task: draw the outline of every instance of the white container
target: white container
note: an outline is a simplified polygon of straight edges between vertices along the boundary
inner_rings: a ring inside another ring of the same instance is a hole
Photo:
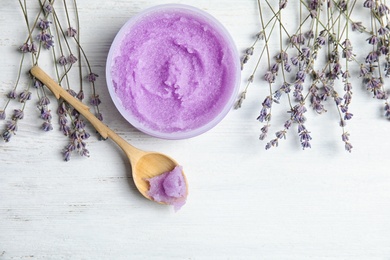
[[[155,137],[167,139],[184,139],[199,135],[209,130],[219,123],[231,109],[236,99],[240,83],[240,60],[235,44],[227,30],[213,17],[204,11],[190,6],[178,4],[168,4],[146,9],[130,19],[120,30],[116,36],[109,51],[106,67],[106,75],[109,92],[114,103],[122,115],[128,122],[141,131]]]

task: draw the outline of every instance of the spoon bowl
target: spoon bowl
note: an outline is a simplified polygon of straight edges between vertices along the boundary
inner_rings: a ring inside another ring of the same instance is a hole
[[[167,172],[172,171],[178,164],[175,160],[164,154],[155,152],[146,152],[135,147],[130,144],[104,124],[90,112],[88,107],[72,96],[60,86],[48,75],[40,68],[38,66],[34,66],[30,71],[33,76],[40,81],[47,87],[48,87],[57,99],[63,98],[66,101],[89,121],[104,139],[110,138],[125,152],[131,164],[132,170],[132,174],[135,185],[141,194],[148,199],[154,201],[148,194],[150,184],[147,180]],[[182,172],[186,186],[188,187],[186,178],[183,171]],[[163,201],[158,203],[166,204]]]
[[[147,180],[152,178],[164,172],[172,171],[178,164],[171,158],[165,155],[160,153],[151,152],[147,153],[141,157],[139,159],[132,167],[132,172],[136,172],[138,174],[133,174],[134,181],[137,188],[143,195],[149,199],[151,199],[148,193],[149,188],[149,184]]]

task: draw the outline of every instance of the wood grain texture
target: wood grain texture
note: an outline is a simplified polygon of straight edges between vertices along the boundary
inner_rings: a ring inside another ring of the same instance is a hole
[[[390,124],[380,116],[380,104],[364,93],[357,80],[352,109],[355,115],[349,126],[354,149],[351,154],[344,152],[335,111],[319,116],[310,113],[308,124],[313,136],[312,149],[301,151],[293,132],[277,149],[265,151],[263,142],[257,141],[260,127],[256,119],[261,103],[267,90],[259,78],[248,94],[248,98],[240,110],[231,112],[217,127],[202,135],[188,140],[172,141],[153,138],[139,132],[127,123],[115,108],[106,89],[104,73],[106,56],[115,33],[132,16],[144,8],[170,1],[127,1],[85,1],[78,1],[81,18],[81,41],[99,78],[99,91],[106,124],[129,142],[144,150],[158,150],[173,157],[183,165],[191,189],[187,204],[177,213],[168,207],[151,202],[139,195],[133,183],[127,159],[111,141],[99,141],[93,135],[87,143],[92,156],[88,159],[75,156],[70,162],[63,162],[61,152],[67,141],[58,130],[42,134],[35,102],[28,103],[26,118],[20,121],[18,134],[8,143],[0,143],[0,259],[390,259],[390,175],[388,157]],[[4,0],[0,8],[0,105],[4,103],[4,95],[13,87],[20,56],[15,50],[25,39],[25,29],[17,1]],[[258,33],[256,5],[255,1],[223,1],[176,1],[190,4],[205,10],[219,19],[231,33],[240,52],[252,43],[251,35]],[[274,116],[274,132],[287,115],[282,112]],[[250,72],[243,71],[243,82]],[[26,86],[28,81],[21,81],[22,86]]]

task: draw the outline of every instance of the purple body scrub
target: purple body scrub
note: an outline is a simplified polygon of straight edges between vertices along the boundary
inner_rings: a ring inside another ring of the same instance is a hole
[[[200,10],[183,5],[162,5],[145,11],[132,19],[122,28],[115,39],[110,51],[107,64],[107,79],[111,96],[118,109],[131,124],[142,131],[161,138],[178,139],[191,137],[207,131],[218,123],[227,114],[233,103],[238,89],[240,69],[238,55],[234,44],[226,30],[211,16]]]
[[[187,189],[186,182],[182,173],[182,166],[176,166],[172,171],[166,172],[162,174],[147,180],[149,182],[150,186],[148,194],[155,202],[160,202],[174,206],[175,210],[179,209],[185,204],[187,195]]]

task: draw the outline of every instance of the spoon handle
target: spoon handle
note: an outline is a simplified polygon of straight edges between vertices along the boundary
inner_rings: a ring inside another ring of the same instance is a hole
[[[125,153],[132,156],[133,158],[141,156],[144,152],[136,148],[128,143],[103,123],[95,116],[89,111],[89,107],[85,105],[77,99],[71,95],[57,83],[38,66],[34,66],[30,71],[33,76],[44,84],[54,95],[58,99],[62,98],[66,101],[89,121],[101,136],[105,139],[109,137],[119,146],[120,146]]]

